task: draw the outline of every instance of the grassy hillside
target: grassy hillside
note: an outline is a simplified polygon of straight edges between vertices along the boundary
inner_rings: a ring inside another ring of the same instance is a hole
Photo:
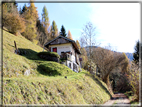
[[[4,78],[4,83],[3,81],[4,86],[3,91],[4,91],[3,96],[3,103],[6,104],[102,104],[110,98],[110,96],[109,92],[108,92],[105,84],[101,81],[97,79],[93,79],[89,74],[87,76],[87,73],[81,73],[83,74],[79,74],[72,76],[68,76],[68,78],[67,79],[63,77],[51,78],[53,77],[49,78],[41,77],[43,78],[37,77],[39,78],[35,77],[28,78],[30,77],[20,78]]]
[[[24,72],[29,69],[31,72],[31,76],[41,76],[41,74],[44,75],[50,75],[50,73],[49,72],[51,72],[51,75],[52,75],[52,71],[54,71],[53,73],[54,75],[58,74],[63,75],[67,75],[74,74],[74,72],[64,65],[61,65],[57,63],[53,62],[46,61],[38,57],[37,53],[43,51],[43,49],[42,48],[38,46],[21,36],[16,36],[9,33],[5,31],[3,31],[3,73],[4,77],[12,77],[23,76]],[[26,55],[18,55],[14,53],[15,48],[14,47],[14,41],[16,41],[17,47],[22,50],[26,52]],[[42,71],[44,70],[49,71],[48,73]]]
[[[89,74],[88,72],[84,70],[80,73],[76,73],[67,67],[65,65],[50,61],[46,61],[42,59],[40,59],[37,55],[37,53],[42,51],[43,49],[21,36],[15,36],[5,31],[3,31],[3,77],[4,75],[3,82],[3,104],[101,104],[108,100],[111,96],[109,92],[105,83]],[[14,39],[18,45],[16,46],[24,51],[26,51],[26,55],[18,55],[14,53]],[[28,76],[24,75],[24,72],[29,69],[30,71],[30,75]],[[67,78],[64,77],[67,76]]]

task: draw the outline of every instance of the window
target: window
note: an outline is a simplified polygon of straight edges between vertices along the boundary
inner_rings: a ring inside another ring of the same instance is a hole
[[[69,63],[69,67],[71,68],[71,63]]]
[[[57,52],[57,47],[55,48],[53,48],[53,52]]]

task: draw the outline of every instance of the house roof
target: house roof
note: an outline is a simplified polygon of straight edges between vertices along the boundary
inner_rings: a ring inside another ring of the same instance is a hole
[[[68,38],[60,35],[60,36],[57,37],[44,45],[44,47],[48,47],[50,44],[51,43],[55,40],[59,38],[64,38],[64,39],[69,41],[71,44],[72,42],[72,44],[77,52],[80,54],[81,54],[81,53],[75,41]]]

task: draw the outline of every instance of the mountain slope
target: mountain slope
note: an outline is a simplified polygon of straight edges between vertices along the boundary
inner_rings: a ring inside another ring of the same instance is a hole
[[[64,65],[59,66],[61,65],[59,64],[54,62],[50,62],[42,59],[38,57],[37,53],[42,51],[43,49],[37,45],[36,45],[30,41],[21,36],[16,36],[9,33],[5,31],[3,31],[3,73],[4,77],[22,76],[26,71],[26,70],[30,70],[31,76],[33,75],[34,76],[43,75],[42,70],[43,69],[41,65],[46,66],[45,70],[46,69],[52,69],[53,67],[49,65],[55,65],[55,68],[56,72],[61,72],[62,68],[63,69],[67,71],[68,69],[68,72],[65,72],[60,75],[64,75],[68,73],[69,74],[74,74],[74,72],[70,69]],[[27,54],[22,55],[18,55],[14,53],[15,48],[14,47],[14,41],[16,41],[17,47],[21,50],[22,50]],[[50,75],[48,74],[43,74],[46,75]],[[45,63],[47,64],[44,64]],[[57,68],[59,69],[56,69]]]
[[[108,100],[109,100],[111,96],[105,83],[104,83],[99,79],[94,77],[87,72],[88,71],[83,70],[79,73],[76,73],[70,69],[66,66],[65,65],[50,61],[46,61],[42,59],[40,59],[37,55],[37,53],[42,51],[43,49],[30,41],[21,36],[16,36],[9,33],[5,31],[3,31],[3,84],[3,104],[102,104]],[[23,55],[18,55],[14,53],[14,41],[16,41],[17,45],[17,47],[23,50],[27,54]],[[24,75],[25,70],[30,70],[30,75],[28,76]]]
[[[133,59],[133,53],[125,53],[129,60],[132,61]]]
[[[125,53],[129,60],[132,61],[133,59],[133,53],[127,53],[129,52]],[[89,53],[89,48],[91,47],[93,49],[98,48],[98,46],[86,46],[85,48],[88,53]],[[117,53],[121,53],[123,52],[119,52]],[[101,46],[100,48],[102,48]],[[115,50],[115,52],[116,52],[116,51]]]

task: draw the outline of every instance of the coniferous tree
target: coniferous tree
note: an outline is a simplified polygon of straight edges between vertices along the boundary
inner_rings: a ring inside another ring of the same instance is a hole
[[[50,24],[49,21],[48,12],[46,6],[44,6],[42,12],[42,23],[45,29],[45,33],[47,34],[48,32],[48,28]]]
[[[36,9],[37,9],[34,4],[33,0],[30,1],[30,6],[26,8],[28,9],[24,11],[22,15],[25,19],[26,21],[26,27],[25,32],[22,33],[22,35],[26,37],[28,39],[32,41],[37,37],[37,32],[36,25],[38,17],[38,14]]]
[[[72,34],[71,33],[69,29],[68,31],[68,36],[67,37],[72,40],[73,40]]]
[[[54,38],[58,36],[58,29],[55,21],[53,20],[51,28],[51,37]]]
[[[66,31],[63,25],[62,24],[60,35],[66,37]]]
[[[137,41],[136,45],[134,49],[135,49],[135,52],[133,54],[133,59],[135,63],[138,63],[139,61],[139,41]]]
[[[3,16],[2,17],[3,21],[2,19],[3,26],[7,28],[9,32],[13,33],[13,34],[17,35],[17,33],[20,33],[24,31],[25,27],[25,22],[23,18],[19,15],[17,7],[17,3],[15,1],[11,3],[4,3],[2,4],[3,8]]]
[[[3,3],[3,6],[5,6],[5,10],[9,13],[14,13],[12,14],[17,13],[18,13],[17,4],[15,0],[11,0],[12,2],[7,3],[9,2],[5,3],[7,2]]]
[[[22,9],[19,13],[22,14],[26,11],[27,11],[27,7],[26,4],[25,4]]]
[[[47,36],[45,32],[45,29],[41,21],[40,20],[39,18],[37,21],[37,35],[36,39],[38,40],[38,45],[41,45],[39,46],[44,47],[44,45],[47,41]]]
[[[30,4],[29,9],[30,17],[33,21],[37,22],[36,21],[38,18],[38,13],[36,9],[38,8],[36,6],[35,8],[34,0],[30,0]]]

